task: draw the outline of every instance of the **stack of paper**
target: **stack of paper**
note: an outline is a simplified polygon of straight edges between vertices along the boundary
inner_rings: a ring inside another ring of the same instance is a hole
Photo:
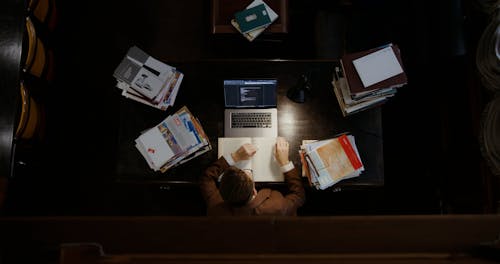
[[[174,114],[169,116],[156,126],[145,131],[135,140],[136,147],[145,159],[150,167],[155,171],[159,171],[164,172],[169,169],[183,163],[212,149],[209,140],[204,131],[199,121],[190,112],[185,106]]]
[[[271,24],[275,21],[278,17],[277,13],[273,10],[265,3],[261,0],[255,0],[247,6],[246,9],[240,11],[235,14],[235,18],[231,20],[231,23],[247,40],[252,41],[258,36]]]
[[[299,152],[302,162],[303,168],[303,172],[308,179],[311,186],[323,190],[332,186],[342,180],[359,176],[365,170],[355,143],[354,136],[345,134],[338,137],[318,141],[310,140],[304,141]]]
[[[359,112],[366,109],[383,104],[389,98],[395,95],[398,88],[407,83],[407,78],[402,66],[402,62],[399,49],[396,45],[389,44],[389,45],[355,53],[347,54],[340,59],[341,68],[336,66],[332,83],[338,102],[344,116]]]
[[[113,75],[117,80],[117,87],[122,90],[122,95],[128,98],[139,102],[165,111],[169,106],[173,106],[181,83],[184,75],[174,67],[166,64],[152,57],[134,45],[128,51],[126,55],[115,70]]]

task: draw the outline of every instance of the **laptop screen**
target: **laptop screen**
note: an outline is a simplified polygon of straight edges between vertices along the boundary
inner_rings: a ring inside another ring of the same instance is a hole
[[[277,79],[233,79],[229,80],[224,80],[224,92],[225,108],[267,108],[276,107],[277,103],[276,97],[277,83]]]

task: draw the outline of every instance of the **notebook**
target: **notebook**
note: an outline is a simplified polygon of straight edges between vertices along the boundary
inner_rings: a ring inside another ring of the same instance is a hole
[[[277,104],[277,79],[231,79],[229,80],[224,80],[224,94],[225,108],[224,131],[224,137],[278,137]]]

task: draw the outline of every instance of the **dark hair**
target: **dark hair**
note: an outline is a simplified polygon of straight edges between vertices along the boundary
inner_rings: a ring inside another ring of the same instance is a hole
[[[224,173],[221,179],[220,184],[219,191],[224,201],[228,203],[233,206],[242,206],[246,204],[250,199],[253,193],[254,185],[253,181],[245,172],[240,169],[233,166],[230,166]]]

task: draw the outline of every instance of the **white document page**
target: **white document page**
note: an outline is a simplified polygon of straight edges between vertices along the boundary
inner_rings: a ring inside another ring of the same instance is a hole
[[[150,56],[146,61],[144,65],[154,70],[158,72],[154,73],[164,82],[166,82],[174,72],[175,68],[168,65]]]
[[[274,147],[276,143],[276,138],[269,138],[261,137],[251,138],[247,137],[231,138],[227,137],[218,139],[218,157],[229,154],[236,151],[240,146],[246,143],[252,143],[257,149],[257,151],[251,159],[241,161],[236,163],[235,166],[241,169],[253,169],[253,180],[256,182],[284,182],[284,176],[280,169],[280,167],[274,156]]]
[[[167,117],[165,120],[166,123],[168,128],[174,137],[177,143],[183,151],[187,150],[192,146],[196,145],[196,139],[193,135],[185,126],[178,114],[174,114],[172,115]]]
[[[151,162],[154,168],[158,169],[165,164],[168,160],[174,156],[174,154],[170,147],[165,140],[161,132],[155,127],[140,135],[138,139],[136,140],[136,144],[142,149],[141,154],[146,154],[145,158],[149,162]]]
[[[403,70],[393,51],[392,46],[390,46],[370,54],[357,59],[352,61],[365,88],[379,82],[399,74],[403,72]]]
[[[241,137],[243,138],[218,138],[218,158],[219,158],[224,155],[229,155],[234,152],[236,152],[239,147],[246,143],[252,143],[250,138],[249,137],[245,138]],[[252,163],[251,165],[252,160],[245,160],[238,162],[234,165],[241,169],[252,169]]]
[[[252,143],[256,146],[257,152],[252,159],[253,159],[253,176],[255,182],[284,182],[284,176],[276,159],[274,155],[275,150],[276,138],[271,138],[259,137],[252,139]]]

